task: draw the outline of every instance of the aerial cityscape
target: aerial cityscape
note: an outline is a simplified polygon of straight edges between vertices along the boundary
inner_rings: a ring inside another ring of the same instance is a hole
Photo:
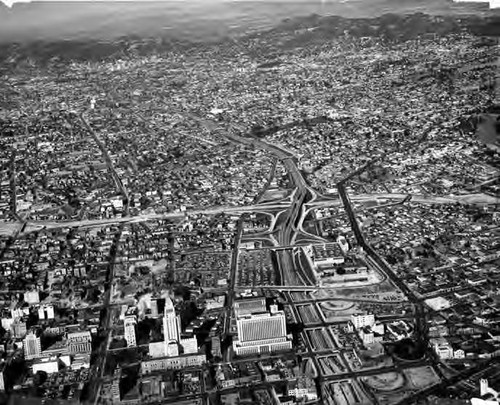
[[[205,0],[214,6],[198,10],[206,20],[195,38],[173,27],[158,35],[154,14],[167,5],[153,2],[130,20],[126,35],[110,22],[106,40],[93,27],[73,38],[65,38],[70,23],[53,23],[55,3],[0,5],[0,22],[25,16],[28,29],[18,40],[0,36],[0,405],[97,405],[132,404],[220,405],[410,405],[500,405],[500,11],[483,3],[442,0],[363,0],[320,2],[312,8],[304,3]],[[74,3],[88,17],[107,27],[92,3]],[[218,13],[221,2],[249,15],[247,19]],[[364,5],[381,11],[367,17]],[[32,6],[41,13],[28,22]],[[134,32],[134,25],[153,34]]]

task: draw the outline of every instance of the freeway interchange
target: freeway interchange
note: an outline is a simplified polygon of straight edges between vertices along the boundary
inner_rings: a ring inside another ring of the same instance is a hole
[[[248,213],[267,213],[272,219],[270,229],[247,238],[248,241],[259,241],[264,243],[275,252],[277,260],[276,267],[280,274],[280,285],[262,285],[258,287],[265,291],[270,290],[285,294],[291,298],[292,293],[312,293],[333,288],[315,285],[314,281],[303,268],[300,258],[300,246],[328,241],[304,231],[303,225],[308,213],[315,208],[342,206],[346,212],[358,244],[362,247],[367,257],[367,262],[401,291],[406,299],[387,302],[366,298],[320,298],[316,300],[302,300],[300,304],[336,300],[378,304],[399,304],[407,302],[413,304],[414,310],[413,318],[416,322],[416,334],[418,339],[425,343],[426,339],[426,312],[422,302],[397,276],[386,263],[368,243],[359,227],[351,202],[355,201],[384,200],[397,200],[406,201],[410,198],[418,203],[441,204],[453,204],[461,200],[457,196],[431,197],[416,195],[411,196],[399,194],[368,194],[349,196],[344,187],[345,181],[338,183],[338,196],[323,196],[308,185],[298,166],[297,158],[289,151],[279,146],[251,136],[244,137],[229,133],[216,124],[208,122],[191,114],[191,118],[197,120],[211,130],[216,130],[230,141],[267,151],[272,156],[283,164],[293,186],[293,191],[289,196],[278,201],[258,202],[245,206],[224,206],[176,212],[130,216],[128,212],[129,196],[115,169],[104,145],[80,113],[79,117],[88,131],[97,142],[114,180],[124,199],[124,215],[120,218],[70,221],[66,222],[21,220],[0,223],[0,234],[12,235],[14,237],[43,229],[100,227],[106,225],[117,225],[118,229],[110,258],[101,326],[102,331],[109,331],[113,310],[110,301],[111,293],[110,289],[114,276],[114,262],[120,237],[124,226],[129,223],[137,223],[160,219],[182,221],[186,216],[202,214],[213,215],[222,213],[239,215],[230,275],[229,291],[224,326],[224,335],[229,335],[232,303],[236,292],[249,287],[237,286],[238,256],[242,238],[242,215]],[[98,386],[103,383],[106,353],[109,349],[111,333],[106,335],[97,351],[98,361],[95,369],[97,377],[93,382]],[[378,370],[364,371],[360,374],[355,372],[335,377],[321,377],[321,382],[364,375],[372,375],[383,372],[398,371],[399,365]],[[418,364],[427,365],[432,364],[434,360],[430,355]],[[290,298],[289,303],[293,313],[298,313],[295,303]],[[486,199],[483,203],[496,203]],[[318,326],[328,327],[324,322]]]
[[[342,205],[345,209],[358,243],[364,250],[367,256],[367,262],[392,282],[404,295],[414,308],[414,314],[409,317],[416,322],[416,337],[427,349],[426,312],[422,301],[418,299],[405,283],[401,281],[388,265],[373,249],[366,241],[360,229],[353,210],[350,199],[346,192],[343,181],[338,184],[338,199],[327,198],[321,196],[309,187],[299,169],[295,157],[288,151],[259,139],[252,138],[250,141],[235,135],[227,135],[229,140],[246,144],[250,142],[256,147],[266,150],[280,160],[285,167],[295,188],[288,207],[278,213],[272,222],[271,228],[261,236],[271,243],[275,249],[278,260],[277,266],[281,276],[281,285],[267,287],[286,294],[289,298],[288,302],[294,315],[299,312],[290,295],[294,291],[309,292],[316,291],[320,288],[312,285],[304,286],[295,286],[289,281],[295,279],[283,277],[285,273],[302,274],[301,282],[307,279],[296,258],[296,252],[293,246],[300,246],[296,236],[306,237],[300,242],[310,243],[311,239],[322,240],[305,232],[302,227],[307,214],[312,207]],[[328,377],[320,376],[317,383],[322,385],[329,381],[346,379],[369,375],[375,375],[386,372],[400,372],[401,368],[421,366],[425,367],[438,364],[433,354],[424,357],[416,363],[408,365],[398,364],[380,369],[356,372]],[[235,257],[231,271],[230,298],[229,303],[231,304],[237,289],[236,282],[238,246],[241,240],[241,228],[239,227],[237,240],[235,246]],[[456,203],[456,198],[432,198],[416,196],[415,200],[419,202],[439,204]],[[380,195],[378,196],[357,196],[358,200],[385,198],[400,199],[404,202],[410,200],[409,196],[402,196]],[[226,314],[225,333],[228,333],[231,305]],[[318,364],[316,359],[310,351],[306,356],[311,355],[314,362]],[[320,327],[328,328],[326,323]]]

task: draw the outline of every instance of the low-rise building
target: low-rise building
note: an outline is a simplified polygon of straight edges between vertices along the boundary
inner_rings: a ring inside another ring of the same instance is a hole
[[[206,356],[202,354],[193,354],[191,355],[184,355],[173,357],[166,357],[162,358],[150,359],[146,360],[141,363],[141,373],[145,374],[156,371],[175,369],[180,369],[197,366],[201,366],[206,360]]]

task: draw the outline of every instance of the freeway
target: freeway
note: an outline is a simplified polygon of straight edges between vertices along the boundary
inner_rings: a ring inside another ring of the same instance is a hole
[[[371,194],[359,194],[351,197],[351,201],[366,201],[376,199],[381,199],[385,200],[390,199],[404,199],[410,196],[412,202],[427,204],[450,204],[463,203],[467,204],[470,203],[492,205],[500,203],[500,199],[489,195],[480,193],[476,194],[452,195],[440,196],[430,196],[418,194],[390,193],[375,193]]]
[[[230,214],[235,213],[255,212],[270,213],[276,210],[280,210],[289,207],[286,203],[278,204],[260,204],[245,206],[223,206],[204,209],[189,210],[182,212],[177,212],[131,216],[125,216],[121,218],[114,218],[97,220],[62,221],[58,222],[54,221],[40,221],[12,222],[0,221],[0,235],[3,227],[5,232],[9,234],[13,233],[18,227],[25,227],[21,234],[25,234],[38,231],[42,229],[55,229],[77,227],[85,228],[92,227],[100,227],[110,225],[115,225],[129,223],[136,223],[162,219],[173,220],[181,220],[187,216],[198,215],[214,215],[222,213]]]
[[[366,377],[378,375],[391,372],[396,372],[400,373],[406,369],[409,369],[417,367],[429,366],[429,360],[420,360],[418,361],[405,363],[403,364],[399,364],[387,367],[363,370],[353,371],[347,373],[331,375],[327,376],[322,376],[318,379],[323,382],[327,382],[347,379],[352,378]]]
[[[461,203],[466,204],[473,203],[477,204],[494,205],[500,203],[500,199],[484,194],[453,195],[435,196],[430,196],[418,194],[394,193],[371,193],[367,194],[360,194],[352,195],[348,198],[353,202],[361,202],[379,200],[395,200],[402,201],[409,200],[414,203],[427,204],[454,204]],[[324,207],[332,207],[340,205],[340,201],[332,199],[328,200],[322,199],[307,204],[308,209]],[[372,208],[378,208],[376,206]]]
[[[347,297],[349,296],[342,297],[337,296],[335,297],[329,297],[309,299],[306,300],[294,299],[294,302],[298,305],[313,304],[325,302],[351,302],[370,303],[382,305],[406,304],[409,302],[406,300],[379,300],[367,298],[353,297]],[[275,286],[274,290],[278,291],[288,292],[287,288],[283,289],[279,286]],[[399,319],[407,317],[406,315],[398,315]],[[272,290],[271,286],[267,287],[258,287],[267,289]]]
[[[245,235],[241,238],[243,243],[252,242],[258,242],[262,244],[262,248],[268,248],[275,249],[276,246],[278,246],[278,243],[274,236],[268,232],[267,232],[262,233],[250,234]]]
[[[278,224],[273,220],[274,229],[279,231],[280,236],[279,241],[281,246],[294,246],[296,235],[303,232],[301,227],[305,213],[301,212],[304,206],[308,207],[307,213],[310,209],[326,206],[340,206],[340,201],[324,200],[311,201],[306,201],[308,196],[305,192],[296,192],[291,204],[285,201],[277,202],[269,202],[243,206],[222,206],[210,208],[166,213],[131,216],[125,216],[121,218],[115,218],[95,220],[55,221],[0,221],[0,234],[12,235],[20,229],[24,228],[19,234],[23,235],[45,229],[54,229],[76,227],[86,228],[91,227],[99,227],[124,223],[137,223],[160,219],[179,220],[191,215],[213,215],[222,213],[235,214],[250,212],[264,213],[271,214],[276,211],[281,210],[288,213],[284,226]],[[351,201],[364,201],[376,199],[393,199],[406,198],[407,194],[368,194],[349,197]],[[445,197],[430,198],[417,196],[411,199],[415,202],[435,204],[457,203],[457,200]],[[266,233],[273,233],[272,228]],[[486,205],[488,200],[484,200]]]
[[[209,124],[203,119],[191,114],[191,117],[212,129],[221,130],[223,135],[231,141],[241,144],[250,145],[267,151],[282,162],[290,176],[295,188],[290,206],[284,213],[284,220],[277,222],[273,231],[277,234],[278,247],[294,246],[297,235],[302,232],[302,224],[308,207],[316,204],[323,205],[340,204],[340,201],[319,199],[317,193],[309,187],[297,166],[295,156],[289,151],[282,147],[251,136],[243,137],[229,133],[213,122]],[[364,248],[373,263],[383,274],[387,274],[392,281],[401,289],[412,302],[416,304],[419,323],[421,327],[423,309],[419,300],[411,290],[407,287],[378,255],[366,242],[360,230],[351,205],[351,200],[345,190],[345,183],[381,158],[377,157],[356,170],[338,184],[339,195],[350,221],[358,243]],[[283,272],[300,273],[300,269],[295,264],[292,256],[286,250],[278,255],[280,259],[280,267],[283,282],[290,277],[284,277]],[[412,195],[412,200],[417,202],[436,203],[457,203],[462,197],[457,196],[439,197],[430,197],[419,195]],[[352,198],[356,201],[361,201],[373,199],[408,199],[408,194],[388,194],[378,194],[358,195]],[[314,291],[328,287],[306,286],[293,286],[287,285],[286,291]],[[275,288],[275,286],[261,286],[265,288]],[[238,131],[243,132],[241,128],[235,127]]]
[[[294,292],[316,292],[322,290],[330,291],[336,287],[332,286],[328,286],[308,285],[259,285],[258,288],[264,290],[270,290]],[[250,288],[247,286],[237,286],[234,288],[244,290]],[[393,303],[404,302],[408,302],[405,300],[398,301],[390,301]],[[380,282],[378,282],[373,285],[380,284]]]
[[[286,226],[273,224],[281,235],[279,239],[280,245],[288,246],[292,245],[297,234],[301,232],[301,227],[305,214],[302,207],[314,208],[341,205],[339,200],[314,200],[316,194],[307,194],[311,191],[307,187],[306,191],[298,191],[294,193],[291,204],[285,201],[263,203],[245,206],[223,206],[206,209],[189,210],[184,212],[177,212],[131,216],[125,216],[121,218],[69,221],[0,221],[0,234],[12,235],[20,228],[24,227],[21,235],[45,229],[56,229],[68,227],[98,227],[123,223],[135,223],[161,219],[179,220],[190,215],[208,215],[252,212],[271,213],[278,210],[287,210],[288,214],[285,222]],[[472,198],[471,196],[441,197],[427,197],[419,195],[411,195],[413,202],[432,204],[452,204]],[[409,194],[366,194],[349,197],[350,201],[360,202],[376,199],[405,199]],[[496,204],[488,195],[481,201],[481,195],[473,195],[480,204]],[[123,193],[127,202],[128,196],[124,189]]]
[[[277,225],[276,219],[272,223],[273,227],[269,228],[270,233],[278,232],[277,239],[278,245],[290,245],[294,240],[299,224],[302,219],[304,205],[308,200],[312,201],[316,197],[316,193],[308,186],[298,168],[292,153],[284,148],[266,142],[252,137],[243,137],[230,133],[222,128],[215,122],[200,117],[192,113],[188,115],[210,131],[215,129],[231,142],[254,147],[265,150],[275,157],[275,162],[281,161],[292,180],[296,188],[292,195],[290,204],[277,206],[272,204],[265,204],[267,211],[272,207],[279,209],[285,209],[281,215],[285,215],[285,219]],[[229,292],[230,300],[227,307],[231,309],[233,296],[236,289],[237,263],[237,255],[239,240],[241,240],[242,228],[242,221],[240,220],[238,226],[238,230],[237,241],[231,269],[230,285]],[[277,254],[280,258],[279,265],[281,272],[288,272],[294,275],[296,268],[293,257],[285,251],[284,254]],[[230,314],[226,313],[226,319],[224,327],[225,334],[229,329]],[[273,167],[273,172],[276,165],[274,162]],[[273,179],[269,178],[267,184]],[[284,274],[282,273],[282,280],[284,280]],[[233,128],[240,131],[240,128]]]
[[[230,132],[223,128],[216,122],[202,118],[191,112],[188,116],[206,128],[211,131],[216,130],[223,136],[233,143],[246,145],[266,151],[282,162],[295,187],[291,203],[283,214],[285,218],[283,221],[279,221],[271,232],[277,232],[277,240],[279,245],[290,245],[294,242],[304,218],[304,208],[305,204],[315,201],[319,195],[307,184],[296,163],[296,158],[293,153],[281,146],[269,143],[250,135],[243,137]],[[301,271],[295,267],[292,259],[289,254],[283,254],[281,257],[280,269],[292,273]],[[235,125],[231,125],[231,129],[244,133],[245,131]]]

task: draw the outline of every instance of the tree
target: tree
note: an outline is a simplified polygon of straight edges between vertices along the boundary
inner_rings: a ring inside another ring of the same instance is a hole
[[[45,371],[41,370],[39,370],[34,376],[33,380],[35,387],[38,387],[42,385],[47,381],[48,375]]]

